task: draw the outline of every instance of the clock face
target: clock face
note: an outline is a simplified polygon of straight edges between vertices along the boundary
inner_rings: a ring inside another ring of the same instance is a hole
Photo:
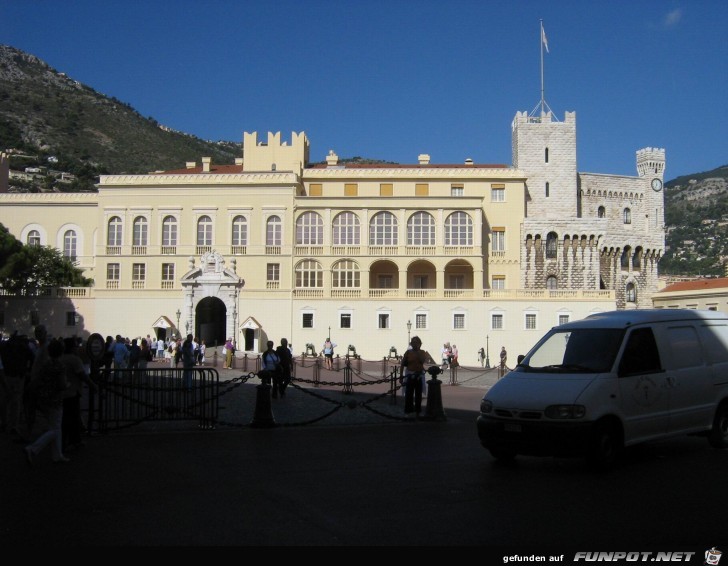
[[[662,188],[662,182],[659,178],[654,178],[651,183],[651,186],[654,191],[660,191]]]

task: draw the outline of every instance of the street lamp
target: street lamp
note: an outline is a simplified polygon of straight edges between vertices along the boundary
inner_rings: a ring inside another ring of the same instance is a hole
[[[179,326],[180,322],[181,312],[178,308],[176,312],[177,321],[176,330],[179,331]]]
[[[487,334],[486,339],[486,364],[485,366],[488,370],[490,368],[489,357],[489,337]]]
[[[410,334],[412,325],[411,320],[408,320],[406,326],[407,326],[408,334],[408,346],[410,343]]]

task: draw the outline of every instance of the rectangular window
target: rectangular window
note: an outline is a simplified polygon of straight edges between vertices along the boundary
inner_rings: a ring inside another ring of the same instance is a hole
[[[457,330],[461,330],[465,329],[465,313],[455,313],[453,316],[453,329]]]
[[[492,235],[491,248],[492,252],[505,252],[505,228],[493,228]]]
[[[454,197],[459,197],[464,196],[464,186],[462,185],[451,185],[451,196]]]
[[[346,183],[344,189],[344,196],[352,197],[353,196],[357,196],[358,194],[358,184],[354,183]]]
[[[393,196],[393,184],[389,183],[384,183],[380,184],[380,196]]]
[[[536,329],[537,319],[537,315],[532,313],[527,313],[525,316],[525,329],[530,330],[534,330]]]
[[[505,202],[505,184],[491,184],[491,202]]]
[[[417,183],[415,186],[415,196],[428,196],[429,194],[429,184],[425,183]]]
[[[570,316],[568,315],[559,315],[558,320],[558,324],[560,325],[568,323],[570,319]]]
[[[314,314],[312,313],[302,313],[302,328],[313,328],[314,326]]]
[[[174,281],[175,275],[175,263],[162,263],[162,281]]]
[[[280,279],[280,264],[276,263],[268,263],[267,266],[267,282],[278,282]]]
[[[428,275],[415,275],[413,278],[413,287],[416,289],[428,289]]]
[[[174,287],[175,271],[175,263],[162,263],[162,289],[171,289]]]
[[[107,280],[112,281],[118,281],[120,278],[120,263],[108,263],[107,266]]]
[[[502,330],[504,327],[504,318],[502,314],[491,314],[491,330]]]
[[[378,328],[382,329],[386,329],[390,328],[390,315],[386,313],[380,313],[378,316]]]
[[[351,328],[352,318],[352,317],[351,313],[340,313],[340,328]]]
[[[427,314],[416,314],[415,317],[415,328],[418,329],[427,329]]]
[[[378,288],[385,289],[391,289],[393,285],[393,275],[378,275]]]
[[[462,274],[449,275],[449,289],[465,289],[465,276]]]
[[[494,289],[501,290],[505,289],[505,276],[501,275],[493,275],[491,284],[491,288]]]
[[[145,284],[146,274],[146,264],[142,263],[134,263],[132,266],[132,287],[137,289],[144,288]]]
[[[318,183],[313,183],[309,185],[309,196],[322,196],[322,184]]]

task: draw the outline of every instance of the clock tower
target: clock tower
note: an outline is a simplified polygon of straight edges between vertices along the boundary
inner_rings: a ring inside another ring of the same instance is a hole
[[[665,150],[661,148],[644,148],[636,151],[637,168],[638,174],[644,181],[645,212],[647,228],[650,233],[661,234],[664,242],[664,191],[663,180],[665,164]]]

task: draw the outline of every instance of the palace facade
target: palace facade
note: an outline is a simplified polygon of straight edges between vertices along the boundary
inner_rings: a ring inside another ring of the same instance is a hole
[[[33,325],[43,321],[54,334],[147,336],[194,333],[211,346],[234,336],[241,350],[260,353],[268,339],[288,338],[297,354],[312,344],[317,353],[329,335],[341,356],[354,351],[368,360],[387,356],[393,346],[401,355],[410,336],[419,335],[434,358],[445,341],[458,346],[463,364],[476,364],[481,347],[495,360],[502,345],[511,353],[509,365],[554,325],[610,309],[651,307],[651,296],[657,289],[657,264],[664,248],[664,149],[645,148],[636,152],[636,177],[577,172],[575,113],[567,112],[562,122],[549,113],[533,116],[518,112],[512,124],[513,166],[476,164],[469,159],[457,164],[434,164],[424,153],[411,165],[341,163],[332,149],[320,165],[309,162],[309,143],[304,133],[293,133],[289,141],[271,133],[263,140],[255,133],[244,133],[243,156],[233,164],[215,164],[208,157],[177,170],[137,175],[104,175],[96,193],[0,193],[0,221],[22,242],[59,247],[96,283],[90,288],[49,289],[36,296],[0,296],[3,332],[31,332]]]

